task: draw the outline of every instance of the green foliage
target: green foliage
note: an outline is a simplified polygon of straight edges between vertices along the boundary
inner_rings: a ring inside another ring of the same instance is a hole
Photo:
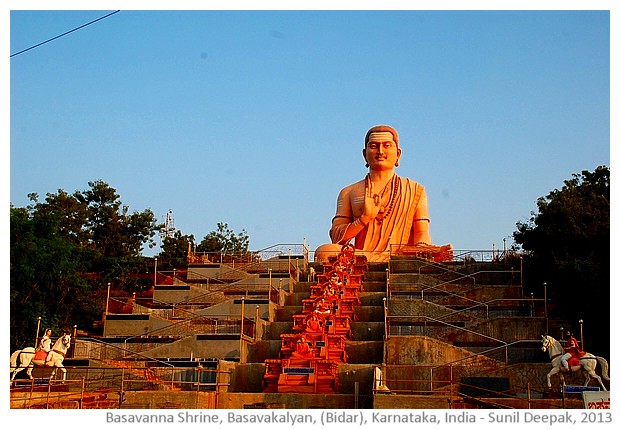
[[[32,204],[24,208],[10,207],[10,334],[11,350],[35,344],[37,318],[41,317],[41,329],[51,328],[56,335],[64,330],[71,331],[74,325],[87,330],[103,316],[108,282],[113,289],[134,292],[145,291],[153,285],[152,269],[153,261],[140,255],[145,245],[155,247],[153,238],[160,229],[151,210],[130,213],[128,207],[123,205],[116,190],[100,180],[88,183],[89,189],[70,194],[62,190],[47,194],[43,202],[36,193],[28,195]],[[225,223],[218,223],[217,230],[208,234],[199,247],[199,251],[248,252],[249,238],[244,231],[236,235]],[[187,249],[195,244],[194,235],[184,235],[178,230],[174,236],[165,238],[159,258],[160,267],[167,269],[187,267]]]
[[[161,247],[162,251],[158,254],[158,263],[161,270],[171,270],[175,268],[187,268],[187,256],[189,247],[193,248],[195,241],[194,235],[183,235],[180,231],[176,231],[172,237],[165,237]]]
[[[147,272],[151,263],[140,254],[145,244],[153,247],[157,227],[152,210],[130,213],[127,207],[122,204],[115,189],[102,181],[89,182],[89,189],[71,194],[61,190],[54,194],[48,193],[44,202],[39,202],[36,194],[29,194],[32,204],[24,209],[11,206],[10,225],[10,300],[11,348],[33,345],[37,318],[41,316],[43,324],[57,332],[71,329],[75,325],[88,329],[96,320],[100,320],[105,304],[107,282],[111,282],[114,288],[131,291],[142,290],[147,287],[137,274]]]
[[[155,247],[154,237],[156,229],[155,216],[151,210],[147,209],[143,212],[134,212],[130,214],[128,207],[123,205],[116,190],[101,180],[89,182],[90,189],[83,191],[78,191],[70,195],[61,189],[55,194],[48,193],[44,202],[38,202],[37,194],[29,194],[34,204],[28,208],[33,212],[56,214],[61,221],[58,232],[65,238],[78,245],[90,247],[100,253],[104,257],[139,257],[145,243],[150,247]]]
[[[566,320],[571,324],[570,329],[578,330],[578,320],[584,320],[584,329],[588,330],[588,348],[603,347],[603,352],[608,352],[609,334],[610,258],[610,171],[606,166],[600,166],[593,172],[583,171],[564,182],[564,186],[537,200],[538,213],[533,214],[528,223],[517,223],[517,230],[513,235],[514,239],[529,255],[526,261],[526,279],[529,287],[537,296],[542,296],[542,284],[546,282],[548,286],[548,296],[554,315]]]
[[[249,246],[249,237],[244,229],[238,234],[234,233],[229,227],[227,223],[220,223],[217,224],[217,230],[213,231],[206,235],[197,247],[197,252],[217,252],[240,253],[244,253],[248,252]]]
[[[29,345],[26,341],[34,341],[37,317],[41,317],[44,324],[56,331],[70,328],[77,319],[74,315],[76,311],[82,312],[81,306],[85,303],[92,289],[92,283],[81,274],[87,269],[92,253],[90,249],[77,246],[64,238],[59,227],[60,221],[58,216],[52,213],[34,213],[31,217],[26,210],[11,208],[10,223],[11,248],[10,261],[10,307],[11,347],[18,347]]]

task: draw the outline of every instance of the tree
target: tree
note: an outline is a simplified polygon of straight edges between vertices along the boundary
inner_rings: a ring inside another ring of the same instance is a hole
[[[67,193],[60,188],[56,194],[47,194],[45,203],[38,203],[38,195],[34,193],[29,194],[29,198],[35,204],[28,207],[31,212],[35,211],[41,214],[46,213],[53,213],[58,214],[60,221],[58,225],[60,233],[67,239],[77,245],[82,245],[88,241],[89,233],[85,227],[88,217],[88,206],[78,193],[71,195]]]
[[[221,222],[217,224],[217,230],[208,233],[198,245],[196,250],[199,252],[217,252],[240,253],[247,253],[249,248],[249,237],[244,229],[238,234],[234,233],[229,227],[227,223],[221,223]]]
[[[10,224],[10,265],[11,347],[21,347],[34,341],[37,317],[41,317],[44,324],[57,332],[78,325],[84,328],[92,326],[93,320],[99,320],[105,306],[105,291],[108,281],[115,287],[129,291],[141,290],[147,287],[141,274],[147,273],[152,263],[140,255],[144,245],[155,246],[153,238],[158,228],[151,210],[130,213],[128,207],[123,205],[116,190],[103,181],[89,182],[90,189],[69,194],[61,189],[56,194],[48,193],[44,202],[39,202],[36,194],[29,194],[32,204],[25,208],[11,207]]]
[[[156,227],[156,222],[153,212],[148,208],[143,213],[137,212],[128,215],[128,206],[123,206],[115,189],[99,179],[98,181],[88,183],[91,189],[82,193],[80,197],[88,206],[88,214],[86,226],[90,232],[90,240],[93,246],[101,252],[103,256],[138,256],[143,249],[142,245],[147,242],[151,248],[155,246],[154,238]]]
[[[59,231],[63,236],[77,245],[88,246],[96,250],[104,257],[117,257],[121,256],[138,257],[146,244],[151,248],[155,246],[154,236],[157,228],[154,213],[149,209],[139,212],[129,213],[128,207],[123,205],[115,189],[101,180],[88,182],[90,189],[83,191],[77,191],[70,195],[61,189],[55,194],[48,193],[44,202],[39,202],[36,194],[28,195],[35,205],[29,207],[30,212],[55,213],[61,221],[59,225]]]
[[[51,328],[56,332],[70,328],[75,324],[92,324],[94,314],[88,311],[92,306],[91,299],[92,283],[82,275],[88,268],[93,250],[77,246],[63,236],[60,217],[57,213],[45,212],[29,214],[28,210],[11,207],[10,218],[10,334],[11,347],[20,348],[29,345],[33,345],[37,318],[41,317],[45,327]]]
[[[195,243],[195,239],[193,235],[184,235],[179,231],[177,229],[172,237],[165,237],[161,247],[162,251],[158,255],[158,261],[162,270],[170,270],[176,268],[187,268],[187,260],[188,248],[193,247]]]
[[[514,239],[528,254],[526,262],[527,284],[542,297],[542,283],[548,284],[547,294],[555,315],[567,321],[571,330],[579,331],[579,320],[584,320],[584,337],[588,338],[586,346],[593,354],[597,350],[609,354],[610,324],[609,310],[610,282],[610,170],[604,166],[598,166],[594,172],[583,171],[564,182],[564,186],[537,200],[538,213],[534,213],[528,222],[517,222],[517,230],[513,235]]]

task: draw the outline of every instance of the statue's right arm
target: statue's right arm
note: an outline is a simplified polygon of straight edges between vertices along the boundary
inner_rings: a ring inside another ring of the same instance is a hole
[[[332,226],[330,230],[330,237],[333,244],[344,244],[348,242],[357,235],[360,231],[366,227],[367,223],[365,225],[362,218],[354,218],[354,216],[351,201],[351,192],[352,186],[349,186],[341,191],[338,196],[337,203],[336,214],[332,220]]]

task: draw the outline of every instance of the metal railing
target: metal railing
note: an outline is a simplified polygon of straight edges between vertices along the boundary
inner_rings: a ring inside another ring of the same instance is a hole
[[[501,262],[510,260],[512,258],[517,259],[519,258],[519,254],[513,250],[507,249],[502,250],[496,249],[490,250],[453,250],[454,254],[453,261],[468,263],[477,262]]]
[[[112,365],[90,366],[65,366],[70,377],[65,380],[59,380],[48,378],[16,379],[10,388],[11,408],[68,408],[76,409],[99,408],[109,409],[122,408],[128,392],[136,392],[160,390],[194,392],[198,395],[207,393],[214,393],[214,409],[217,403],[217,395],[222,388],[230,386],[230,371],[202,367],[201,362],[192,362],[193,367],[160,367],[152,365],[140,365],[133,361],[131,366]],[[183,408],[202,408],[198,396],[192,401],[190,396],[183,401]]]
[[[517,286],[512,283],[514,277],[515,271],[511,270],[482,270],[471,273],[461,273],[455,269],[442,266],[436,263],[426,263],[422,262],[423,265],[427,266],[431,266],[441,269],[444,273],[448,273],[458,275],[458,277],[443,281],[438,277],[422,273],[423,267],[418,267],[418,271],[417,273],[390,273],[390,278],[392,274],[396,275],[399,274],[416,274],[422,276],[429,276],[439,281],[439,283],[433,285],[422,283],[413,284],[410,282],[396,282],[390,280],[390,289],[396,289],[399,285],[412,286],[420,286],[425,288],[421,290],[422,297],[427,290],[434,290],[443,292],[449,294],[450,292],[442,288],[455,284],[474,287],[474,286],[478,286],[482,285],[477,283],[476,277],[491,274],[503,274],[511,276],[511,285]],[[471,284],[463,283],[459,283],[469,279],[473,282]]]
[[[493,353],[503,350],[505,355],[501,358],[494,358],[509,364],[508,349],[509,344],[504,340],[494,337],[490,335],[448,322],[444,320],[423,315],[407,316],[394,316],[387,315],[385,319],[386,321],[386,338],[393,337],[425,336],[433,338],[441,338],[448,335],[456,335],[460,333],[467,336],[468,338],[479,339],[478,341],[461,341],[470,343],[475,342],[485,344],[503,344],[498,347],[489,347],[487,350],[476,354]],[[520,336],[525,337],[510,344],[512,345],[521,342],[539,343],[539,339],[541,327],[537,325],[533,325],[526,330],[521,332]],[[396,324],[396,322],[401,322],[401,324]]]
[[[462,273],[456,267],[423,259],[415,259],[417,266],[417,275],[422,276],[425,268],[431,267],[436,270],[439,270],[439,275],[444,274],[449,274],[457,277],[443,281],[436,276],[429,275],[430,277],[440,282],[434,285],[423,284],[413,284],[410,282],[395,282],[392,278],[393,274],[391,271],[392,267],[392,263],[388,261],[386,289],[386,297],[391,300],[393,292],[408,292],[405,290],[396,290],[401,289],[401,285],[410,286],[419,286],[423,289],[419,291],[411,291],[411,294],[420,294],[421,300],[425,300],[425,294],[429,291],[436,291],[446,295],[473,303],[468,309],[476,308],[480,306],[486,306],[488,315],[488,303],[482,302],[444,289],[450,285],[457,284],[465,280],[470,280],[475,287],[477,276],[492,274],[510,274],[511,284],[514,284],[515,269],[507,270],[481,270],[471,273]],[[517,272],[520,278],[522,273],[521,269]],[[397,273],[406,275],[412,273]],[[530,299],[529,302],[534,301]]]
[[[524,344],[541,343],[537,340],[519,340],[509,343],[505,343],[501,346],[467,356],[448,362],[436,365],[428,364],[385,364],[375,366],[373,373],[373,394],[380,394],[390,393],[395,394],[445,396],[452,402],[457,398],[468,398],[466,394],[460,391],[462,386],[473,387],[484,392],[491,394],[496,398],[505,398],[514,400],[521,404],[520,408],[531,408],[533,393],[540,397],[550,392],[546,385],[534,386],[528,382],[527,386],[513,387],[506,391],[496,391],[477,386],[469,386],[461,380],[464,378],[477,376],[488,371],[488,368],[480,358],[487,359],[489,354],[502,349],[506,350],[506,355],[509,347],[517,347]],[[549,401],[549,408],[562,408],[565,400],[562,400],[562,406],[558,406],[555,401]],[[481,398],[488,404],[492,403],[492,398]],[[516,393],[526,393],[526,398],[519,398]],[[537,398],[536,407],[540,407],[541,403]],[[498,407],[506,407],[499,402]],[[408,374],[404,378],[402,374]]]
[[[293,262],[297,260],[296,256],[301,256],[305,264],[309,263],[310,251],[307,245],[303,244],[277,244],[261,250],[256,251],[238,252],[190,252],[187,257],[189,264],[225,264],[228,268],[242,272],[260,271],[266,272],[270,263],[274,258],[283,257],[287,257],[285,268],[294,276],[298,269]]]
[[[387,377],[384,373],[397,368],[388,365],[381,367],[383,371],[379,379],[375,372],[373,394],[414,395],[425,397],[440,397],[445,398],[451,408],[456,408],[459,402],[469,402],[478,405],[472,408],[483,406],[487,408],[528,409],[536,408],[557,409],[566,408],[564,395],[557,399],[543,399],[548,393],[548,388],[543,385],[533,385],[529,383],[524,386],[514,386],[509,389],[499,391],[455,380],[452,366],[447,366],[444,378],[439,378],[432,375],[428,378],[397,378]],[[470,395],[462,391],[462,387],[479,392],[479,396]],[[431,369],[416,365],[415,369],[431,371]]]
[[[544,299],[522,298],[500,298],[482,302],[478,302],[474,300],[475,304],[471,306],[457,310],[453,310],[450,314],[448,314],[443,318],[438,319],[443,320],[444,318],[451,317],[465,313],[470,313],[479,308],[484,308],[485,319],[490,319],[490,312],[489,307],[495,304],[499,304],[512,302],[516,302],[522,304],[526,304],[526,306],[522,306],[516,309],[518,312],[522,313],[525,307],[525,311],[529,312],[528,316],[535,317],[537,312],[535,304],[540,304],[544,305]]]
[[[109,314],[150,314],[157,315],[162,318],[170,319],[176,317],[182,317],[183,313],[192,315],[192,310],[206,308],[230,300],[232,294],[247,298],[251,297],[268,299],[274,303],[279,304],[282,290],[281,283],[278,288],[271,284],[240,285],[239,283],[218,283],[216,287],[212,284],[207,292],[175,303],[148,298],[131,296],[109,296],[106,307],[113,309],[117,307],[118,311],[108,311]],[[191,284],[185,284],[190,287],[197,287]],[[145,305],[148,301],[154,305]]]

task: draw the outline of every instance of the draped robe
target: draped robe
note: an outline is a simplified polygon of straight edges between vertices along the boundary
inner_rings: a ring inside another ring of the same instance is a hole
[[[389,251],[391,245],[408,244],[414,244],[415,230],[415,224],[419,221],[425,221],[429,222],[427,197],[424,187],[411,179],[395,176],[395,180],[399,180],[397,193],[392,197],[394,205],[388,215],[380,222],[373,220],[354,237],[354,245],[356,249],[368,252],[384,252]],[[337,208],[330,232],[330,237],[333,243],[344,244],[342,240],[349,225],[363,213],[366,188],[366,180],[361,180],[343,189],[338,196]],[[383,259],[378,256],[372,259]],[[430,236],[427,244],[430,244]]]

